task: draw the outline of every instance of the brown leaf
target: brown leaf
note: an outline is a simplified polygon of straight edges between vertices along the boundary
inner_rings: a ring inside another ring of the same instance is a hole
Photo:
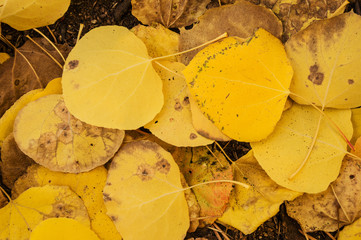
[[[278,0],[246,0],[254,4],[264,6],[268,8],[272,9],[274,5],[275,5]]]
[[[50,80],[61,76],[62,70],[47,54],[31,41],[27,41],[23,46],[17,49],[23,54],[33,67],[39,78],[38,79],[29,65],[21,54],[15,52],[15,56],[0,65],[0,115],[1,117],[7,109],[19,98],[28,91],[39,88],[44,88]],[[63,63],[61,58],[55,49],[43,38],[33,39],[45,49],[61,64]],[[65,57],[66,57],[70,49],[67,45],[56,45]]]
[[[280,39],[282,32],[282,25],[280,21],[273,13],[270,9],[252,4],[243,0],[231,5],[227,5],[217,8],[210,9],[199,19],[199,23],[194,25],[192,29],[189,30],[181,29],[179,44],[179,50],[182,51],[198,46],[208,41],[213,39],[226,32],[231,36],[236,36],[242,38],[247,38],[251,36],[257,28],[263,28]],[[200,49],[181,55],[181,62],[187,65]]]
[[[132,14],[142,22],[143,24],[150,25],[153,23],[162,23],[165,27],[170,28],[182,27],[190,25],[198,19],[198,17],[202,15],[206,9],[206,7],[210,0],[194,0],[190,1],[184,0],[142,0],[132,0]]]
[[[18,147],[15,141],[12,132],[5,140],[1,149],[1,157],[0,168],[3,182],[7,187],[11,189],[18,178],[26,172],[27,167],[34,163],[34,161],[22,152]]]
[[[2,208],[7,205],[8,201],[8,200],[2,191],[0,189],[0,208]]]

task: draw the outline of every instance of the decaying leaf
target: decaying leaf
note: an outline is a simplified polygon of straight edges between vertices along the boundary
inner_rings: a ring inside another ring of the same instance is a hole
[[[273,10],[278,16],[281,20],[283,24],[284,28],[283,40],[287,40],[292,35],[308,26],[313,22],[317,20],[325,19],[331,17],[336,16],[344,12],[346,6],[349,2],[346,0],[330,0],[326,1],[312,0],[303,1],[293,0],[278,0],[274,6]]]
[[[103,240],[121,240],[121,237],[111,220],[106,214],[106,209],[104,203],[102,192],[107,178],[107,170],[103,167],[98,167],[88,172],[75,174],[56,172],[51,171],[41,166],[35,164],[27,169],[27,173],[17,180],[12,191],[12,196],[16,197],[26,190],[31,187],[43,186],[47,184],[52,185],[58,185],[69,186],[71,190],[75,192],[83,201],[88,213],[92,230]]]
[[[67,107],[71,114],[83,121],[92,125],[125,130],[136,129],[151,121],[161,109],[163,104],[162,81],[153,68],[151,60],[147,53],[147,50],[143,42],[127,29],[119,26],[103,26],[92,30],[83,37],[72,50],[67,59],[65,65],[62,79],[64,99]]]
[[[0,55],[0,64],[4,63],[4,62],[10,58],[10,55],[6,53],[1,52]],[[1,31],[1,27],[0,29]]]
[[[254,4],[264,6],[268,8],[272,9],[274,6],[278,1],[279,0],[246,0]]]
[[[278,39],[263,29],[259,29],[253,37],[242,43],[236,38],[231,37],[210,45],[197,54],[183,72],[192,95],[203,113],[227,136],[238,141],[257,141],[266,138],[273,130],[282,113],[289,91],[288,89],[293,73],[282,44]]]
[[[264,222],[278,213],[280,205],[286,200],[290,201],[303,194],[281,187],[270,179],[266,173],[257,162],[253,155],[252,149],[249,153],[242,157],[232,164],[235,180],[249,185],[252,187],[248,189],[241,186],[236,185],[230,196],[230,203],[228,208],[221,218],[217,219],[220,221],[238,229],[245,234],[249,234],[253,232]]]
[[[148,51],[148,55],[153,58],[173,54],[178,52],[179,34],[176,33],[166,28],[159,24],[155,26],[149,26],[137,25],[130,30],[139,38],[144,42]],[[172,61],[177,61],[176,55],[172,57],[166,59]]]
[[[174,156],[189,186],[192,186],[202,182],[218,180],[233,180],[233,172],[230,165],[222,153],[218,151],[214,151],[213,154],[205,147],[199,147],[195,148],[183,148],[181,154]],[[196,187],[192,189],[197,198],[198,203],[201,209],[200,214],[201,219],[200,222],[200,226],[203,227],[207,224],[212,224],[218,217],[222,216],[227,206],[232,188],[232,183],[221,183],[219,182]]]
[[[62,17],[67,10],[70,4],[70,0],[42,1],[44,0],[14,0],[10,1],[4,0],[0,0],[0,22],[6,23],[17,30],[22,31],[30,29],[44,26],[52,24],[58,19]]]
[[[107,213],[112,219],[121,235],[126,239],[169,239],[169,235],[174,239],[183,239],[189,227],[189,222],[188,207],[182,189],[179,170],[171,155],[155,143],[148,141],[136,141],[124,145],[114,157],[109,169],[107,181],[104,191],[104,197]]]
[[[361,135],[361,108],[355,108],[357,109],[352,109],[352,122],[354,131],[353,134],[351,141],[351,142],[353,145],[356,141]]]
[[[335,182],[331,183],[330,187],[326,191],[316,194],[305,194],[286,205],[288,215],[297,220],[301,225],[305,231],[318,231],[318,230],[330,232],[338,230],[342,226],[350,224],[361,216],[361,188],[360,184],[361,178],[361,171],[360,160],[347,156],[343,161],[340,173]],[[361,144],[361,138],[355,146],[360,150]]]
[[[18,178],[26,172],[27,167],[34,163],[32,159],[23,153],[18,147],[15,141],[13,134],[10,134],[5,140],[1,148],[1,159],[0,166],[2,181],[9,189],[13,189],[12,188],[15,182]]]
[[[211,144],[213,141],[198,134],[195,130],[192,124],[192,118],[189,99],[189,93],[186,82],[182,73],[185,67],[182,63],[163,61],[160,63],[167,68],[157,67],[157,71],[163,82],[164,105],[159,114],[149,123],[145,127],[149,129],[153,134],[162,140],[172,145],[180,147],[185,146],[199,146]]]
[[[7,109],[19,98],[27,92],[34,89],[40,88],[44,88],[51,79],[60,77],[62,70],[47,54],[31,41],[27,41],[23,46],[18,49],[21,53],[20,55],[16,50],[15,52],[15,56],[0,65],[0,116],[2,116]],[[35,38],[34,40],[56,59],[58,62],[62,63],[62,60],[58,53],[49,43],[45,38]],[[66,45],[56,45],[61,52],[65,57],[69,51],[69,47]],[[33,67],[39,79],[36,76],[31,67]],[[25,56],[29,63],[27,63],[23,56]]]
[[[175,1],[171,0],[132,0],[132,14],[139,20],[144,24],[151,25],[155,23],[159,23],[163,24],[166,28],[173,28],[182,27],[190,25],[194,22],[197,21],[198,17],[202,15],[206,9],[206,7],[210,0],[194,0],[190,1],[178,0]]]
[[[30,102],[35,100],[41,97],[52,94],[62,94],[61,82],[61,78],[56,78],[48,83],[44,90],[42,89],[35,89],[30,91],[26,93],[17,100],[4,114],[0,119],[0,147],[2,147],[4,141],[7,136],[13,132],[13,127],[15,119],[18,113],[24,106]]]
[[[259,163],[273,181],[282,186],[300,192],[317,193],[326,190],[329,184],[337,178],[340,170],[342,160],[347,151],[347,144],[337,130],[334,129],[330,122],[311,106],[305,106],[294,103],[292,107],[285,112],[272,133],[268,138],[259,142],[251,143],[255,156]],[[324,112],[341,130],[348,139],[352,136],[351,111],[349,110],[326,109]],[[318,134],[314,146],[311,144],[318,128]],[[309,151],[311,151],[309,157],[303,166],[302,165]],[[301,167],[301,171],[292,178],[290,177]]]
[[[83,239],[90,240],[99,240],[98,236],[92,231],[87,227],[81,223],[73,219],[67,218],[51,218],[43,221],[35,227],[30,236],[30,240],[42,240],[46,239],[57,240],[79,240]]]
[[[359,65],[361,57],[361,46],[359,43],[361,40],[361,17],[353,12],[349,12],[330,19],[318,21],[294,35],[287,42],[285,46],[294,71],[294,77],[290,89],[293,94],[290,95],[297,103],[306,104],[314,103],[319,106],[337,108],[351,108],[361,106],[361,97],[360,93],[361,83],[361,69]]]
[[[275,16],[271,10],[263,7],[252,4],[243,0],[241,0],[233,5],[228,5],[217,8],[210,9],[200,18],[199,23],[194,25],[192,29],[189,30],[181,29],[179,44],[180,51],[187,50],[200,45],[215,38],[224,33],[227,32],[229,36],[236,36],[245,39],[251,37],[256,29],[263,28],[280,39],[282,32],[282,25],[279,19]],[[200,49],[187,53],[181,55],[181,62],[187,65]]]
[[[194,128],[200,135],[209,139],[215,140],[218,141],[230,141],[231,139],[222,133],[201,111],[192,96],[189,96],[189,100],[191,109],[192,117],[192,123]]]
[[[75,173],[88,171],[107,162],[113,156],[120,146],[124,137],[124,131],[113,129],[109,129],[93,126],[85,123],[79,120],[69,113],[64,103],[62,95],[56,94],[52,94],[41,98],[26,105],[19,113],[16,118],[14,125],[14,136],[19,148],[36,162],[54,171],[68,172]]]
[[[12,201],[6,206],[0,210],[0,239],[4,240],[9,239],[28,239],[32,230],[42,221],[49,218],[61,217],[72,218],[89,227],[89,218],[85,207],[81,199],[67,187],[61,186],[45,186],[31,188],[24,192],[16,199]]]

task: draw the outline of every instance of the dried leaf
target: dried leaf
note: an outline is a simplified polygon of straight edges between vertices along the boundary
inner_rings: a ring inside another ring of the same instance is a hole
[[[15,55],[4,63],[0,65],[0,90],[0,116],[2,116],[7,109],[20,97],[31,90],[39,88],[44,88],[47,84],[47,83],[53,79],[61,76],[62,70],[48,55],[31,41],[27,41],[23,46],[18,49],[28,60],[40,79],[37,79],[33,71],[22,55],[20,55],[16,50]],[[38,39],[33,39],[51,54],[58,62],[63,62],[57,51],[49,44],[47,40],[42,38]],[[69,47],[66,45],[56,45],[65,57],[69,51]]]
[[[233,169],[235,176],[235,180],[252,186],[249,189],[236,185],[230,197],[230,203],[228,208],[221,218],[217,220],[239,229],[242,233],[247,234],[254,232],[260,225],[278,213],[280,205],[286,200],[290,201],[303,194],[281,187],[270,179],[266,173],[257,162],[253,155],[252,149],[250,152],[232,164]]]
[[[149,129],[155,136],[172,145],[180,147],[185,146],[201,146],[211,144],[213,141],[202,136],[197,133],[192,124],[192,119],[189,98],[189,92],[184,77],[181,72],[185,67],[182,63],[163,61],[160,63],[167,68],[156,67],[157,71],[163,82],[164,105],[159,114],[149,123],[145,127]]]
[[[311,106],[305,106],[294,103],[292,107],[285,112],[272,133],[268,138],[259,142],[251,143],[255,156],[259,163],[273,181],[282,186],[300,192],[317,193],[326,190],[329,184],[336,179],[340,170],[342,160],[347,151],[347,144],[337,130],[334,129],[330,122]],[[348,139],[352,136],[351,110],[326,109],[324,112],[341,130]],[[303,163],[309,151],[311,151],[310,155],[299,173],[292,178],[291,177]],[[314,146],[311,144],[316,132],[318,132],[317,138]]]
[[[303,104],[315,103],[317,106],[337,108],[351,108],[361,106],[361,97],[360,93],[361,85],[361,69],[359,65],[361,58],[361,46],[359,43],[361,40],[361,16],[351,12],[349,12],[330,19],[318,21],[294,35],[287,42],[285,46],[294,71],[294,77],[290,89],[293,94],[290,96],[297,102]]]
[[[70,112],[76,117],[85,122],[92,125],[125,130],[136,129],[151,121],[161,109],[163,104],[162,81],[153,68],[151,60],[147,53],[147,50],[143,42],[127,29],[119,26],[103,26],[92,30],[85,35],[77,44],[73,49],[66,60],[62,83],[65,103]]]
[[[58,94],[43,97],[26,105],[18,114],[14,124],[14,136],[19,148],[36,162],[54,171],[58,171],[75,173],[88,171],[107,162],[113,156],[120,146],[124,137],[124,131],[113,129],[108,129],[89,125],[77,119],[69,113],[64,103],[62,96]]]
[[[210,9],[200,18],[199,23],[194,25],[192,29],[189,30],[181,29],[181,32],[179,42],[179,47],[180,51],[187,50],[200,45],[215,38],[224,33],[227,32],[229,36],[236,36],[244,39],[251,37],[258,28],[263,28],[280,39],[282,32],[282,25],[279,19],[274,15],[272,11],[263,7],[254,5],[248,2],[242,0],[232,5],[228,5],[217,8]],[[194,51],[187,53],[181,55],[181,62],[188,65],[191,60],[201,49],[199,49]]]
[[[89,217],[81,199],[67,187],[61,186],[46,186],[31,188],[21,194],[17,199],[12,201],[6,206],[0,210],[0,240],[13,239],[28,239],[32,230],[42,221],[49,218],[62,217],[72,218],[80,222],[84,225],[89,226]]]
[[[177,28],[186,26],[190,25],[194,22],[197,21],[198,17],[202,15],[206,9],[206,7],[210,0],[195,0],[189,1],[179,0],[175,1],[171,0],[132,0],[132,14],[139,20],[144,24],[148,25],[152,25],[154,23],[159,23],[163,24],[166,28]]]
[[[273,130],[282,113],[289,91],[288,89],[293,73],[282,44],[279,40],[263,29],[259,29],[252,38],[242,43],[236,38],[228,38],[209,46],[197,54],[183,72],[192,95],[203,113],[227,136],[238,141],[257,141],[266,138]]]
[[[14,0],[10,1],[4,0],[0,0],[0,22],[7,23],[12,27],[20,31],[28,30],[34,28],[40,27],[52,24],[58,19],[62,17],[67,10],[70,4],[70,0],[43,1],[41,0]]]
[[[129,143],[123,146],[113,159],[108,173],[108,177],[106,185],[104,189],[104,197],[107,213],[112,219],[121,235],[126,239],[169,239],[169,235],[174,239],[183,239],[189,227],[189,222],[188,207],[182,189],[179,170],[171,155],[155,143],[148,141],[139,141]]]
[[[274,5],[279,1],[277,0],[246,0],[254,4],[264,6],[268,8],[272,9]]]

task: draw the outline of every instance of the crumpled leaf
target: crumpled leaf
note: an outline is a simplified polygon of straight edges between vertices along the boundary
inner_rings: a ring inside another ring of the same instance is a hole
[[[199,146],[211,144],[213,141],[198,134],[195,130],[192,124],[192,118],[189,99],[189,92],[184,78],[181,71],[186,67],[182,63],[163,61],[160,63],[167,68],[157,67],[157,71],[163,82],[164,105],[159,114],[149,123],[145,127],[149,129],[155,136],[172,145],[180,147],[185,146]]]
[[[44,88],[50,80],[61,76],[62,69],[42,50],[31,41],[27,41],[23,46],[18,49],[28,60],[40,79],[38,79],[29,65],[25,60],[22,55],[15,51],[15,56],[0,65],[0,90],[0,116],[2,116],[7,109],[20,97],[31,90],[39,88]],[[59,62],[62,63],[62,60],[57,51],[50,45],[46,39],[42,38],[33,38],[37,43],[44,48]],[[70,49],[67,45],[61,45],[55,44],[63,55],[66,56]]]
[[[35,164],[28,168],[26,174],[19,178],[16,182],[12,191],[12,196],[16,197],[27,189],[31,187],[43,186],[47,184],[52,185],[58,185],[69,186],[71,190],[75,192],[83,201],[88,213],[92,230],[103,240],[121,240],[121,237],[110,218],[106,214],[106,209],[104,203],[102,192],[106,182],[107,172],[105,168],[101,166],[88,172],[75,174],[69,173],[54,172],[49,170],[44,167]]]
[[[40,27],[52,24],[58,19],[62,17],[67,10],[70,4],[70,0],[45,1],[39,0],[13,0],[9,1],[5,0],[0,0],[0,22],[7,23],[12,27],[20,31],[28,30],[34,28]]]
[[[286,200],[290,201],[301,195],[302,193],[293,191],[279,186],[279,185],[272,181],[253,156],[253,152],[252,150],[232,164],[235,180],[252,186],[249,189],[236,185],[230,197],[230,203],[228,208],[223,215],[218,220],[223,223],[227,224],[238,229],[245,234],[249,234],[253,232],[263,223],[278,213],[280,205]]]
[[[233,172],[230,165],[222,153],[215,150],[214,155],[205,147],[199,147],[195,148],[184,148],[174,156],[189,186],[192,186],[202,182],[218,180],[233,180]],[[201,209],[200,214],[200,226],[203,227],[208,224],[212,224],[218,217],[222,216],[227,206],[232,188],[232,183],[223,183],[212,183],[205,185],[192,188],[193,191],[197,198],[198,203]]]
[[[193,97],[189,96],[189,100],[191,109],[192,117],[192,123],[194,128],[200,135],[209,139],[215,140],[218,141],[230,141],[231,139],[220,131],[207,117],[203,115],[197,104],[193,98]]]
[[[342,160],[347,151],[347,144],[337,130],[335,130],[329,121],[320,115],[320,113],[311,106],[305,106],[294,103],[292,107],[285,112],[272,133],[268,138],[259,142],[250,143],[254,152],[254,156],[273,181],[282,186],[300,192],[317,193],[326,190],[329,184],[336,179],[340,170]],[[341,130],[348,139],[352,136],[351,111],[349,110],[326,109],[324,112]],[[302,164],[311,146],[319,122],[320,120],[319,130],[315,144],[311,150],[311,154],[299,173],[291,179],[290,178]]]
[[[229,36],[236,36],[245,39],[251,37],[258,28],[263,28],[280,39],[282,32],[282,25],[279,19],[275,16],[271,10],[260,6],[257,6],[243,0],[241,0],[232,5],[228,5],[208,10],[200,19],[198,24],[194,24],[193,28],[189,30],[181,29],[181,32],[179,42],[179,47],[180,51],[187,50],[200,45],[217,37],[226,32],[227,32]],[[180,57],[182,63],[188,65],[191,60],[201,49],[183,54]]]
[[[87,123],[92,125],[125,130],[136,129],[151,121],[161,109],[163,104],[162,81],[153,68],[151,60],[147,53],[147,50],[143,42],[127,29],[119,26],[103,26],[92,30],[85,35],[77,44],[70,53],[66,61],[62,79],[64,99],[67,107],[74,116]]]
[[[152,25],[154,23],[159,23],[163,24],[166,28],[177,28],[186,26],[190,25],[194,22],[197,21],[198,17],[202,15],[206,9],[207,4],[212,0],[194,0],[190,1],[178,0],[132,0],[132,14],[140,21],[144,24],[148,25]]]
[[[361,97],[360,93],[361,83],[361,69],[359,65],[361,58],[361,47],[359,43],[361,40],[361,16],[351,12],[349,12],[330,19],[318,21],[294,35],[287,42],[285,46],[287,54],[290,59],[294,72],[294,77],[292,81],[290,89],[293,94],[290,96],[297,102],[303,104],[315,103],[317,106],[337,108],[351,108],[361,106]]]
[[[283,24],[284,28],[283,38],[285,41],[289,39],[290,36],[303,29],[310,25],[313,21],[329,18],[343,13],[347,4],[350,3],[346,0],[330,0],[326,1],[312,0],[303,1],[293,0],[278,0],[274,6],[273,5],[273,10],[281,20]]]
[[[107,162],[113,156],[120,146],[124,137],[124,131],[103,128],[90,125],[79,120],[69,113],[64,103],[62,95],[56,94],[52,94],[41,98],[26,105],[19,113],[16,118],[14,125],[14,134],[15,140],[22,151],[36,162],[54,171],[68,172],[75,173],[88,171]]]
[[[92,231],[90,229],[79,222],[73,219],[65,218],[51,218],[43,221],[39,224],[36,227],[32,232],[30,236],[30,240],[42,240],[46,239],[57,240],[78,240],[82,239],[91,240],[99,240],[98,236]]]
[[[353,130],[353,135],[351,141],[351,142],[353,145],[356,141],[361,135],[361,108],[351,109],[352,113],[352,117],[351,118],[353,126],[354,132]]]
[[[112,219],[121,235],[126,239],[169,239],[169,235],[174,239],[183,239],[189,227],[189,222],[188,207],[182,189],[179,170],[171,155],[155,143],[148,141],[139,141],[129,143],[123,146],[114,157],[109,169],[107,182],[103,192],[106,207],[108,211],[107,213]]]
[[[144,42],[148,51],[149,56],[153,58],[178,53],[179,34],[172,31],[159,24],[155,26],[144,26],[139,24],[131,29],[134,34]],[[166,59],[172,61],[177,61],[177,56],[172,57]]]
[[[4,62],[10,58],[10,55],[6,53],[1,52],[0,55],[0,64],[4,63]],[[1,27],[0,29],[1,31]]]
[[[361,217],[361,208],[360,204],[361,200],[361,188],[360,184],[361,178],[361,171],[360,160],[347,156],[346,156],[342,164],[340,174],[336,180],[330,186],[326,191],[316,194],[306,194],[286,204],[288,215],[298,221],[306,232],[320,230],[330,232],[335,231],[342,227],[342,226],[350,224],[360,217]],[[359,139],[355,147],[360,151],[361,143],[361,139]]]
[[[89,227],[89,217],[81,199],[67,187],[63,186],[48,186],[31,188],[24,192],[16,199],[0,210],[0,239],[3,240],[9,239],[13,240],[28,239],[32,230],[42,221],[48,218],[63,217],[72,218]]]
[[[238,141],[257,141],[266,138],[273,130],[282,113],[289,92],[288,89],[293,73],[282,44],[279,40],[263,29],[259,29],[253,37],[242,43],[236,38],[231,37],[209,46],[197,54],[183,72],[192,95],[203,113],[227,136]]]
[[[3,145],[1,148],[1,158],[0,167],[3,185],[4,183],[11,190],[16,180],[22,175],[26,172],[27,167],[34,163],[32,159],[23,153],[18,147],[15,141],[13,134],[11,133],[5,140]]]
[[[24,106],[30,102],[35,100],[41,97],[52,94],[62,94],[61,82],[61,78],[56,78],[48,83],[44,90],[40,89],[35,89],[30,91],[26,93],[17,100],[4,114],[0,119],[0,146],[2,148],[3,142],[8,135],[13,132],[13,127],[15,119],[18,113]]]

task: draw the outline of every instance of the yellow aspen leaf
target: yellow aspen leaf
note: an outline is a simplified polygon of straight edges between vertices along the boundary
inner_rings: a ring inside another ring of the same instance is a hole
[[[14,240],[18,240],[29,239],[30,233],[39,223],[48,218],[63,217],[72,218],[89,227],[89,218],[85,207],[81,199],[67,187],[63,186],[48,186],[31,188],[24,192],[16,199],[10,202],[4,208],[0,209],[0,239],[3,240],[9,239]]]
[[[225,212],[222,217],[217,219],[221,222],[227,224],[238,229],[245,234],[250,234],[256,230],[261,224],[278,213],[279,207],[285,200],[290,201],[303,194],[281,187],[269,178],[269,177],[254,157],[252,150],[232,164],[235,180],[252,186],[249,189],[236,185],[231,194],[228,208]]]
[[[319,106],[337,108],[351,108],[361,106],[361,97],[360,93],[361,83],[361,69],[359,66],[361,55],[361,47],[359,43],[361,40],[361,17],[353,12],[349,12],[326,20],[317,21],[305,29],[292,36],[287,42],[285,46],[288,55],[294,70],[294,77],[290,89],[293,94],[289,95],[297,102],[303,104],[308,104],[313,103]]]
[[[130,30],[139,38],[143,41],[147,48],[149,56],[153,58],[158,57],[165,56],[179,52],[178,51],[179,34],[170,30],[159,24],[155,26],[149,26],[137,25]],[[176,55],[172,57],[166,59],[172,61],[177,61]]]
[[[39,224],[36,227],[32,232],[30,236],[30,240],[42,240],[46,239],[57,240],[99,240],[98,236],[88,227],[77,221],[73,219],[65,218],[50,218],[43,221]]]
[[[41,98],[29,103],[20,111],[15,120],[14,127],[14,136],[19,148],[36,162],[54,171],[58,171],[75,173],[88,171],[107,162],[113,156],[120,146],[124,137],[124,131],[113,129],[108,129],[89,125],[79,120],[69,113],[64,103],[62,95],[56,94],[52,94]]]
[[[57,0],[53,1],[33,0],[13,0],[9,1],[5,0],[0,0],[0,22],[6,23],[17,30],[22,31],[30,29],[44,26],[52,24],[58,19],[62,17],[67,10],[70,4],[70,0]]]
[[[151,121],[161,109],[163,104],[162,81],[153,68],[151,59],[148,55],[147,50],[143,42],[127,29],[119,26],[104,26],[93,29],[84,36],[71,51],[66,61],[62,80],[65,104],[71,113],[80,120],[92,125],[125,130],[136,129]]]
[[[361,218],[355,221],[355,222],[348,226],[346,226],[340,231],[337,239],[340,240],[359,240],[361,237]]]
[[[88,172],[75,174],[69,173],[53,172],[44,167],[34,164],[28,168],[26,173],[17,180],[12,191],[12,196],[17,196],[30,187],[43,186],[47,184],[52,185],[58,185],[69,186],[71,190],[77,194],[83,201],[88,213],[92,230],[103,240],[120,240],[121,237],[110,218],[106,214],[106,209],[104,203],[102,192],[107,178],[107,170],[103,167],[98,167]]]
[[[231,139],[220,131],[207,117],[203,115],[193,97],[189,96],[189,100],[191,109],[192,119],[192,123],[194,128],[200,135],[209,139],[215,140],[218,141],[230,141]]]
[[[3,142],[8,135],[13,131],[13,127],[15,119],[18,113],[26,104],[39,98],[45,96],[52,94],[62,94],[61,82],[61,78],[56,78],[49,82],[45,89],[38,89],[32,90],[20,97],[5,113],[0,119],[0,147],[2,147]]]
[[[189,98],[189,92],[184,78],[181,71],[186,67],[182,63],[163,61],[160,63],[167,68],[156,67],[157,71],[163,82],[164,105],[159,114],[149,123],[145,127],[149,129],[155,136],[172,145],[180,147],[189,146],[199,146],[211,144],[213,141],[202,136],[197,133],[192,124],[192,119]]]
[[[293,72],[282,44],[278,39],[263,29],[259,29],[253,37],[244,42],[232,37],[211,45],[204,49],[195,56],[183,72],[185,76],[191,93],[202,112],[227,136],[238,141],[257,141],[266,138],[273,130],[282,113],[289,92],[288,88],[292,77]]]
[[[352,113],[352,122],[354,131],[353,134],[351,141],[351,142],[353,145],[356,141],[361,135],[361,108],[351,109]]]
[[[10,58],[10,57],[11,56],[6,53],[1,52],[0,55],[0,64],[4,63],[6,60]],[[1,27],[0,29],[1,31]]]
[[[172,239],[183,239],[189,227],[189,221],[188,208],[181,183],[179,170],[171,155],[155,143],[148,141],[136,141],[124,145],[117,153],[113,159],[108,172],[108,176],[106,185],[104,189],[104,197],[107,213],[111,217],[123,239],[134,239],[138,240],[147,239],[167,239],[171,236]]]
[[[282,186],[295,191],[311,193],[317,193],[326,190],[329,184],[336,179],[340,170],[342,160],[347,151],[347,144],[337,130],[335,130],[327,118],[326,118],[311,106],[305,106],[294,103],[292,107],[285,112],[272,133],[268,138],[259,142],[250,143],[254,152],[254,156],[273,181]],[[348,139],[352,136],[351,110],[326,109],[324,112],[341,130]],[[312,144],[316,132],[318,133],[313,147]],[[311,151],[307,161],[304,161],[309,151]],[[301,169],[295,176],[291,176],[301,167]]]

